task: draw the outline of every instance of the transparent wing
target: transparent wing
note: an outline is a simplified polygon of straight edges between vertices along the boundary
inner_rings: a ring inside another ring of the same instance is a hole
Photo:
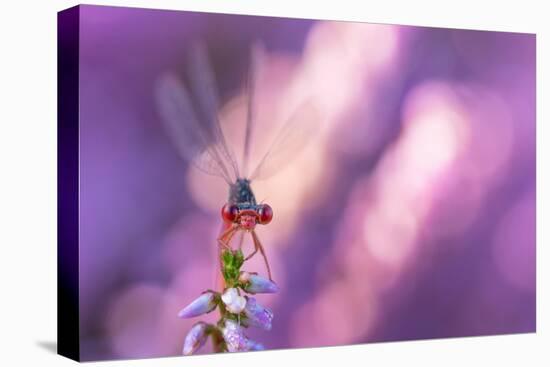
[[[308,100],[297,107],[283,125],[272,143],[270,147],[262,157],[250,176],[249,179],[254,180],[259,180],[269,178],[281,170],[299,154],[307,145],[307,143],[313,139],[319,119],[318,111],[312,102]]]
[[[231,181],[230,174],[219,150],[215,145],[217,140],[208,125],[200,123],[193,108],[188,92],[184,86],[174,74],[165,74],[158,80],[156,93],[160,114],[168,134],[174,143],[183,158],[190,161],[199,169],[208,174],[218,176],[229,182]]]
[[[248,167],[250,156],[252,131],[257,118],[255,109],[256,99],[256,91],[257,87],[256,85],[260,71],[261,66],[264,61],[265,50],[264,50],[263,45],[258,42],[252,46],[251,56],[251,60],[247,82],[247,92],[248,96],[247,101],[247,108],[244,141],[242,164],[243,176],[248,176]]]
[[[183,158],[189,160],[199,169],[206,173],[224,178],[225,182],[232,183],[239,175],[238,168],[233,154],[227,145],[225,138],[219,124],[218,115],[218,103],[213,76],[205,53],[203,48],[198,46],[193,49],[190,71],[190,82],[193,93],[192,95],[178,77],[173,74],[166,74],[159,78],[156,91],[156,95],[160,113],[167,130]]]
[[[234,153],[228,145],[222,131],[218,117],[219,107],[219,101],[214,76],[209,62],[204,44],[200,43],[195,43],[192,48],[189,75],[192,87],[197,99],[197,108],[203,120],[208,125],[212,135],[215,139],[216,148],[231,170],[233,174],[233,179],[240,177],[239,170]]]

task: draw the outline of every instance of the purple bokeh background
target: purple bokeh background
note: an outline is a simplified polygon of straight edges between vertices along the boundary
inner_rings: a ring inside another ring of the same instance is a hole
[[[219,211],[226,195],[223,181],[202,174],[180,158],[159,117],[154,94],[156,80],[164,71],[182,72],[191,41],[199,38],[207,43],[224,105],[242,94],[251,43],[258,40],[265,44],[269,60],[263,87],[265,104],[293,96],[284,86],[292,82],[300,93],[314,94],[324,116],[306,152],[288,163],[290,167],[271,179],[253,185],[260,200],[265,198],[275,210],[275,222],[259,230],[282,293],[258,299],[274,309],[275,317],[272,332],[253,331],[250,335],[271,349],[535,331],[535,35],[524,34],[428,28],[107,7],[81,6],[80,75],[80,265],[81,353],[84,360],[180,355],[183,338],[193,322],[176,318],[179,310],[212,284],[215,266],[215,240],[220,224]],[[237,130],[240,119],[226,113],[231,132]],[[269,121],[264,124],[266,140],[271,136]],[[263,271],[258,260],[250,270]]]

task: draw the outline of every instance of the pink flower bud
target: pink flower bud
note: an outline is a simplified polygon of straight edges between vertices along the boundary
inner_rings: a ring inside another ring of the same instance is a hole
[[[259,327],[266,330],[270,330],[272,328],[273,312],[269,309],[262,306],[256,302],[255,298],[247,297],[246,306],[244,312],[247,318],[245,322],[248,325]]]
[[[215,298],[215,293],[211,292],[204,293],[183,309],[178,313],[178,317],[183,318],[190,318],[194,317],[210,312],[215,309],[216,305]]]
[[[233,320],[225,320],[225,327],[222,332],[223,337],[225,341],[229,352],[233,352],[248,351],[250,347],[250,343],[248,338],[244,335],[243,328],[239,326],[239,324]]]
[[[196,352],[199,348],[203,346],[206,341],[208,335],[206,332],[207,328],[207,324],[203,322],[198,322],[191,328],[186,337],[184,342],[183,351],[183,355],[190,355]]]
[[[260,293],[275,293],[279,291],[278,287],[275,283],[270,280],[255,274],[247,273],[242,272],[239,280],[244,283],[244,290],[249,293],[253,294]]]

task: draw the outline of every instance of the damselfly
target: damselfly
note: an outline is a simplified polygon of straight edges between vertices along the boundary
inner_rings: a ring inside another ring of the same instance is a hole
[[[229,195],[227,203],[222,207],[221,214],[224,224],[218,240],[219,249],[231,249],[230,241],[238,231],[251,234],[255,250],[245,258],[250,259],[259,251],[263,257],[269,278],[272,279],[271,271],[265,250],[255,231],[256,224],[266,225],[271,222],[274,210],[267,204],[257,202],[251,187],[252,180],[264,179],[273,175],[293,159],[311,137],[317,120],[316,111],[310,99],[304,98],[282,124],[280,130],[275,134],[271,144],[249,174],[248,169],[252,139],[252,132],[260,116],[256,116],[256,91],[260,86],[256,84],[265,59],[265,53],[262,47],[257,44],[252,48],[252,56],[247,81],[247,110],[244,131],[242,163],[238,163],[236,157],[223,132],[218,115],[220,106],[214,75],[210,66],[205,47],[201,44],[195,44],[190,53],[191,59],[189,65],[189,82],[185,85],[175,74],[168,74],[159,79],[157,95],[161,115],[169,133],[182,156],[190,161],[199,169],[208,174],[222,177],[229,186]]]

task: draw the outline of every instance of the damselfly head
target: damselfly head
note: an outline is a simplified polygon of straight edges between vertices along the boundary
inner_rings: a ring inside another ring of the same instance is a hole
[[[229,223],[236,223],[246,230],[250,230],[254,228],[256,224],[260,224],[265,225],[271,222],[273,215],[273,210],[268,204],[261,204],[251,208],[241,209],[235,204],[225,204],[220,212],[223,220]]]

